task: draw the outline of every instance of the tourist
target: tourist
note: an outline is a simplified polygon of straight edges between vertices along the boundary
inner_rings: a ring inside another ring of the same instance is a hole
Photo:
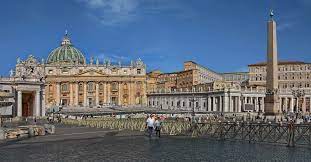
[[[153,115],[149,115],[151,116],[147,119],[146,124],[149,136],[150,139],[151,137],[153,132],[154,126],[154,122]]]
[[[156,134],[160,139],[160,135],[161,131],[160,133],[161,129],[161,122],[159,117],[157,117],[155,121],[155,128]]]

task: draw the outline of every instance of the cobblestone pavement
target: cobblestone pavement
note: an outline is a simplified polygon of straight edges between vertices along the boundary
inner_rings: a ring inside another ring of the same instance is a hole
[[[103,129],[76,127],[69,127],[57,125],[56,135],[42,136],[15,142],[0,143],[0,161],[81,161],[208,161],[212,160],[223,161],[227,160],[232,161],[242,161],[257,160],[262,161],[266,160],[289,161],[307,161],[311,158],[310,149],[304,148],[289,148],[281,146],[251,144],[238,142],[218,141],[203,139],[196,139],[184,137],[171,137],[165,136],[160,139],[156,138],[148,139],[143,133],[139,132],[119,131]]]

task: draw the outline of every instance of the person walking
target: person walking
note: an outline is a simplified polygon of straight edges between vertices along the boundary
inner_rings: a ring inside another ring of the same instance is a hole
[[[159,117],[157,117],[155,123],[155,128],[156,134],[160,139],[161,133],[161,122]]]
[[[153,116],[154,115],[150,115],[146,122],[147,130],[148,130],[149,138],[151,138],[153,132],[154,126],[155,119],[154,121]]]

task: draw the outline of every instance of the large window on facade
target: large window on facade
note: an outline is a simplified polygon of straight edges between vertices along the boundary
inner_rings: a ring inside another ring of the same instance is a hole
[[[111,86],[111,90],[113,91],[117,91],[118,89],[118,83],[114,82],[113,82]]]
[[[69,84],[65,83],[61,85],[61,91],[64,92],[65,92],[69,91],[68,86],[68,85]]]
[[[141,83],[140,81],[136,83],[137,89],[140,90],[142,89],[142,81]]]
[[[87,90],[90,91],[94,91],[94,83],[93,82],[89,82],[87,85]]]
[[[104,90],[104,84],[102,83],[99,84],[99,89],[100,91]]]
[[[79,83],[78,91],[79,89],[79,91],[83,91],[83,83]]]

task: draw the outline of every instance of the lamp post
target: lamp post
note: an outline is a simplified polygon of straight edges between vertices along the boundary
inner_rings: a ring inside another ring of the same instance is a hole
[[[196,99],[195,98],[193,93],[192,95],[192,99],[189,99],[190,102],[192,102],[192,115],[191,113],[192,117],[192,122],[194,120],[195,112],[195,107],[194,103],[198,100]]]
[[[240,101],[241,99],[240,103],[241,101],[241,112],[244,111],[243,108],[243,101],[244,101],[243,97],[244,97],[242,93],[241,94]]]
[[[301,89],[300,90],[301,86],[298,86],[300,87],[296,89],[292,89],[292,94],[296,99],[296,111],[299,112],[299,102],[300,98],[304,97],[305,95],[305,91]]]

